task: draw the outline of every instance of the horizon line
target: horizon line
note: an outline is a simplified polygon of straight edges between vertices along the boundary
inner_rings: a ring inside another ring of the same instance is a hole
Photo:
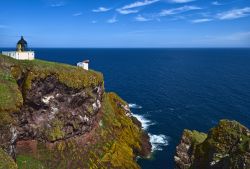
[[[250,49],[250,45],[249,47],[31,47],[27,49]],[[17,49],[14,47],[0,47],[0,49]]]

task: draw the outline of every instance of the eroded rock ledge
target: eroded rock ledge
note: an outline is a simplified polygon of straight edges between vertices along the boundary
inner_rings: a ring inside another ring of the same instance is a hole
[[[208,134],[200,133],[196,131],[192,131],[186,130],[183,133],[180,144],[176,148],[176,154],[174,158],[176,165],[176,169],[250,169],[250,133],[249,129],[239,123],[235,121],[221,120],[218,125],[210,130]]]
[[[16,128],[18,135],[18,140],[38,139],[40,141],[47,141],[52,142],[60,140],[69,138],[77,135],[81,135],[91,130],[93,125],[96,120],[95,118],[97,114],[101,107],[102,96],[104,91],[102,84],[100,84],[92,88],[91,87],[83,89],[74,89],[67,86],[59,82],[55,76],[49,76],[45,78],[33,81],[31,88],[26,94],[26,99],[25,97],[24,104],[20,111],[14,114],[16,118],[17,124]]]
[[[105,93],[103,79],[101,74],[97,72],[80,69],[73,66],[36,60],[32,61],[17,61],[5,56],[0,56],[0,91],[3,87],[5,92],[0,92],[0,147],[15,159],[19,168],[24,168],[28,165],[32,168],[46,168],[50,169],[59,168],[90,168],[94,169],[105,168],[116,168],[123,169],[127,168],[136,169],[140,168],[136,161],[137,156],[147,157],[151,151],[148,134],[142,130],[140,122],[132,116],[127,103],[113,93]],[[10,164],[16,167],[12,160]]]

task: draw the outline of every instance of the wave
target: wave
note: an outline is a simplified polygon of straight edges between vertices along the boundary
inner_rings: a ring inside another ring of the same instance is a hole
[[[134,109],[141,109],[143,107],[134,103],[129,103],[129,108]]]
[[[146,118],[144,117],[146,116],[135,114],[131,113],[133,114],[131,115],[135,117],[141,122],[143,130],[147,130],[149,126],[156,124],[150,120]]]
[[[157,151],[162,151],[164,146],[167,146],[169,143],[169,137],[166,136],[162,134],[157,135],[149,133],[150,141],[150,142],[152,146],[152,152]],[[143,130],[146,130],[150,127],[149,126],[155,125],[155,123],[145,117],[145,115],[140,115],[132,113],[132,116],[136,117],[141,123],[142,125]]]
[[[153,135],[149,133],[150,141],[152,145],[152,152],[156,151],[159,150],[157,151],[162,151],[164,146],[167,146],[169,143],[169,137],[166,136],[162,134],[158,135]]]

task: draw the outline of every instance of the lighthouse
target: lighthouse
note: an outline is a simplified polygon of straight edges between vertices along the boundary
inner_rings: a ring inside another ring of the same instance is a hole
[[[35,56],[35,52],[33,51],[28,51],[28,44],[26,40],[25,40],[23,36],[21,36],[21,39],[17,42],[16,47],[16,51],[3,51],[2,54],[13,58],[19,60],[34,60]]]

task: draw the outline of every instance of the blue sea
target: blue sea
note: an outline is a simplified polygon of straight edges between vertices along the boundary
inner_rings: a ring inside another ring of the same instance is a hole
[[[250,128],[250,49],[175,49],[35,49],[37,58],[46,60],[66,63],[74,65],[78,62],[86,59],[90,59],[90,68],[102,72],[105,78],[105,85],[106,91],[113,91],[117,93],[130,104],[131,109],[136,117],[137,117],[143,122],[143,126],[150,134],[154,149],[153,155],[152,159],[148,160],[139,159],[138,161],[142,169],[173,169],[174,165],[174,160],[175,148],[179,141],[184,128],[206,132],[218,123],[220,119],[229,119],[236,120]]]

